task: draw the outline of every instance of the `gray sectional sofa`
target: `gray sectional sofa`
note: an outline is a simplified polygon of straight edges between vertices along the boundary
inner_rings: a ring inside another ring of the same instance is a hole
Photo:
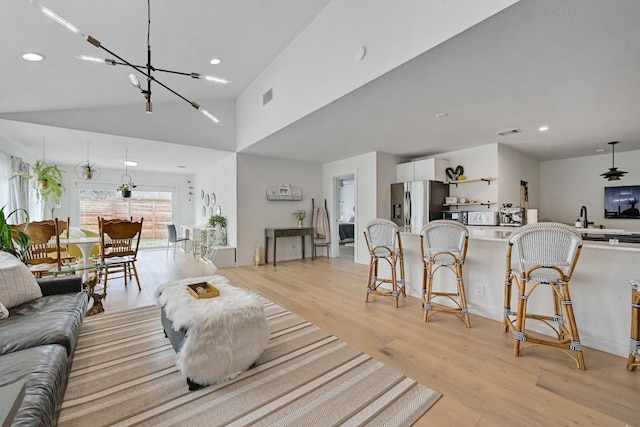
[[[82,292],[81,276],[64,276],[37,280],[43,296],[10,308],[8,317],[0,320],[0,403],[0,425],[31,426],[47,426],[56,425],[67,383],[75,348],[88,303],[87,293]]]

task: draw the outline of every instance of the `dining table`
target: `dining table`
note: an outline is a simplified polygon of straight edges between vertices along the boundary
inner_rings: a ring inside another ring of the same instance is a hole
[[[96,245],[100,244],[100,236],[90,237],[72,237],[66,238],[60,238],[60,245],[77,245],[81,252],[83,260],[84,268],[77,268],[77,270],[83,270],[83,283],[87,283],[89,280],[89,272],[90,268],[88,268],[91,263],[90,255],[92,250]]]

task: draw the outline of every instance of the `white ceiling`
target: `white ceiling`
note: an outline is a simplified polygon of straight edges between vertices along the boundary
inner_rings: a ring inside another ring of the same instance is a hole
[[[602,173],[610,166],[609,141],[618,140],[617,152],[640,149],[640,48],[640,3],[636,0],[524,0],[252,146],[244,152],[322,163],[373,151],[416,157],[500,142],[543,160],[593,155],[597,148],[606,148]],[[204,160],[203,151],[224,156],[235,150],[234,98],[328,4],[329,0],[243,0],[192,0],[189,7],[176,3],[153,3],[151,13],[152,62],[156,67],[218,75],[235,81],[231,88],[173,75],[166,83],[221,118],[225,126],[214,126],[173,95],[159,88],[154,89],[154,115],[145,115],[142,96],[127,83],[127,68],[77,62],[74,56],[79,53],[98,55],[99,51],[43,17],[24,0],[1,6],[0,37],[0,133],[40,156],[45,135],[48,161],[73,164],[86,158],[86,142],[91,142],[91,158],[119,168],[127,145],[131,158],[141,161],[141,169],[192,172],[212,159],[211,153]],[[146,28],[146,4],[142,1],[89,2],[78,0],[48,0],[45,4],[120,55],[136,63],[145,64]],[[44,63],[30,64],[20,60],[21,52],[35,50],[48,56]],[[496,132],[517,127],[521,133],[500,138]],[[206,62],[215,55],[225,60],[216,68]],[[536,129],[543,124],[551,128],[543,134]],[[449,114],[444,118],[434,118],[439,111]],[[188,169],[176,169],[183,162]]]

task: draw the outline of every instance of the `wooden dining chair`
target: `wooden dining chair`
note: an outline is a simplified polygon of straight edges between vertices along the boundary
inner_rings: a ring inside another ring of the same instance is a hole
[[[134,276],[140,291],[141,287],[136,266],[137,257],[143,222],[143,217],[138,222],[118,219],[109,219],[99,218],[100,250],[101,262],[102,266],[101,270],[101,277],[103,281],[104,289],[103,295],[106,296],[107,292],[107,284],[109,279],[120,278],[124,278],[125,287]]]
[[[60,243],[60,238],[58,230],[59,221],[56,217],[54,220],[35,221],[11,226],[14,230],[23,232],[28,235],[30,239],[30,243],[26,251],[25,261],[30,268],[35,277],[39,278],[44,276],[57,274],[53,270],[60,270],[62,265]]]
[[[629,279],[628,282],[631,286],[631,320],[630,343],[629,354],[627,360],[627,364],[626,368],[630,372],[634,371],[640,364],[640,281],[633,279]]]

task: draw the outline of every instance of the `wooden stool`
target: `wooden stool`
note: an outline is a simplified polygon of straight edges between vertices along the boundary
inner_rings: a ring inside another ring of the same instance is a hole
[[[367,224],[364,230],[364,236],[369,251],[370,257],[366,297],[365,301],[368,302],[370,294],[381,295],[391,298],[394,302],[396,309],[398,306],[398,299],[400,294],[406,297],[404,267],[402,247],[399,230],[396,224],[386,219],[374,219]],[[378,264],[380,260],[385,260],[389,265],[391,269],[391,278],[380,278],[378,275]],[[381,287],[385,283],[391,283],[391,290]],[[400,277],[398,280],[396,268],[399,264]]]
[[[506,260],[504,330],[514,333],[514,356],[520,356],[520,352],[530,345],[536,344],[545,345],[561,349],[575,361],[579,369],[586,369],[583,354],[569,290],[569,283],[577,262],[582,246],[581,236],[573,227],[558,223],[545,222],[522,226],[509,236]],[[529,300],[534,290],[541,286],[551,290],[554,309],[553,315],[537,314],[529,312],[528,307]],[[556,339],[548,339],[534,334],[525,328],[527,319],[540,322],[550,327],[555,333]],[[511,311],[512,282],[518,286],[517,312]],[[512,267],[512,251],[515,247],[516,258]]]
[[[636,280],[631,279],[627,282],[632,286],[631,305],[631,314],[632,312],[631,326],[630,349],[627,364],[627,370],[630,372],[634,371],[637,366],[640,366],[640,356],[639,352],[640,348],[640,325],[639,321],[640,305],[640,282]]]
[[[423,295],[424,321],[428,322],[429,318],[438,312],[456,315],[464,324],[467,328],[471,327],[464,286],[462,266],[466,257],[469,233],[466,227],[457,221],[443,220],[437,220],[429,223],[422,228],[420,234],[420,242],[423,265]],[[457,292],[433,291],[433,275],[442,267],[456,275]],[[443,298],[453,303],[454,306],[433,303],[435,298]]]

